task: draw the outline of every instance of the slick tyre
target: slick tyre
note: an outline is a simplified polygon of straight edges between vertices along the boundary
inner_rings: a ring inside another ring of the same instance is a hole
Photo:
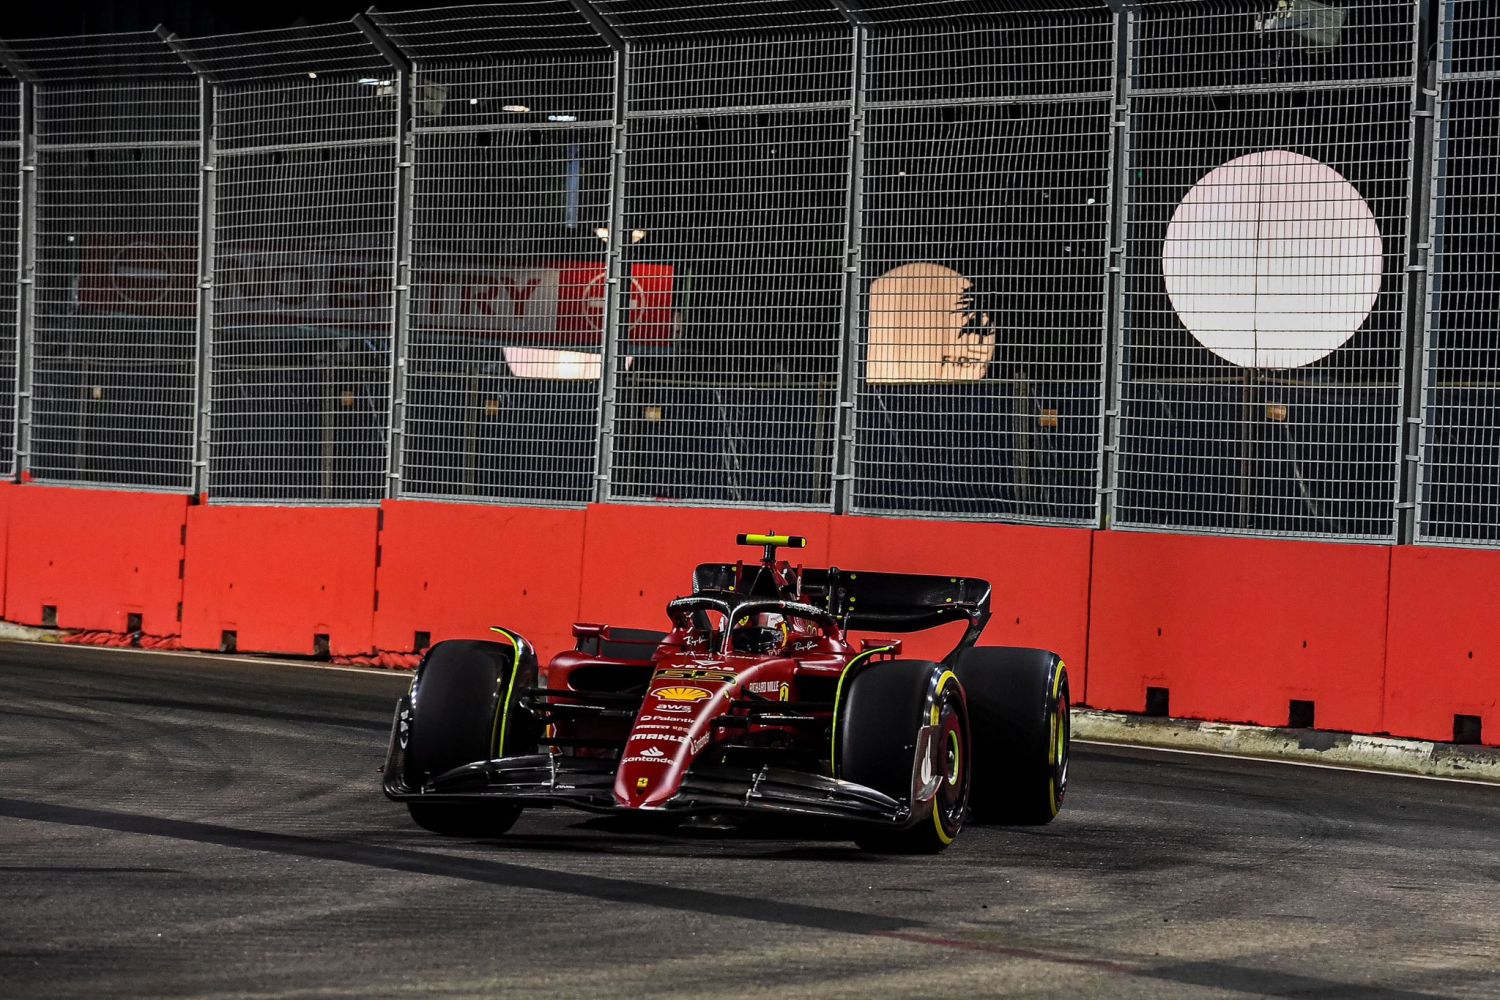
[[[414,787],[453,768],[513,751],[533,733],[522,733],[514,713],[505,712],[517,685],[512,683],[517,658],[511,645],[479,640],[451,640],[434,645],[423,660],[414,690],[411,732],[406,754],[407,784]],[[418,825],[435,833],[459,836],[495,836],[506,832],[521,813],[519,805],[491,802],[408,802],[409,813]]]
[[[931,740],[937,746],[931,775],[940,781],[932,800],[914,803],[912,823],[903,829],[860,831],[855,840],[865,850],[886,853],[934,853],[947,847],[959,833],[968,807],[970,780],[969,719],[962,687],[953,671],[933,662],[897,660],[873,665],[856,676],[843,693],[838,706],[836,772],[840,778],[871,787],[901,801],[911,801],[920,730],[932,726]]]
[[[970,802],[972,819],[983,824],[1044,825],[1057,816],[1066,792],[1070,744],[1070,695],[1066,667],[1056,653],[1040,649],[979,647],[965,650],[954,669],[964,688],[973,729],[973,787]]]

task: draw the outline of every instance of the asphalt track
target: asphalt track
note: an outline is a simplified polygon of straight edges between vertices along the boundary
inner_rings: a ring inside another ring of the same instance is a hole
[[[943,856],[870,858],[840,840],[701,832],[685,839],[613,830],[582,813],[528,813],[509,836],[486,841],[444,840],[422,832],[377,792],[377,774],[401,675],[206,658],[3,643],[0,655],[0,997],[648,996],[1009,997],[1500,997],[1500,787],[1111,748],[1077,747],[1069,802],[1060,820],[1042,829],[969,829]]]

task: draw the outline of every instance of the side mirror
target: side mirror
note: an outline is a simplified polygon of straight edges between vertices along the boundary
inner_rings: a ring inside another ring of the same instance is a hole
[[[863,638],[860,644],[861,652],[867,652],[873,649],[879,649],[883,647],[889,647],[889,655],[894,657],[901,654],[903,646],[903,641],[899,639],[875,638]]]

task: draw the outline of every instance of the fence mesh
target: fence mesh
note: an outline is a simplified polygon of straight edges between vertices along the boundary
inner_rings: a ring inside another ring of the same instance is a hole
[[[1414,5],[1384,1],[1338,11],[1316,5],[1150,4],[1134,15],[1126,189],[1129,203],[1121,383],[1121,438],[1117,516],[1119,523],[1222,531],[1387,538],[1395,533],[1406,298],[1406,235],[1411,204]],[[1324,20],[1298,20],[1294,14],[1324,10]]]
[[[1402,503],[1415,501],[1417,540],[1500,545],[1500,277],[1489,197],[1500,185],[1500,11],[1478,0],[1138,0],[508,0],[504,3],[369,15],[397,57],[352,22],[186,40],[143,34],[9,41],[0,58],[32,95],[24,138],[19,80],[0,76],[0,273],[18,277],[23,248],[34,247],[34,283],[0,281],[0,465],[49,482],[191,491],[202,457],[213,501],[372,503],[389,494],[569,506],[597,497],[1090,524],[1105,510],[1118,526],[1381,540],[1396,537]],[[1421,403],[1416,490],[1403,474],[1403,420]],[[1429,147],[1419,78],[1431,50],[1439,84]],[[20,376],[32,384],[31,411],[14,439]],[[199,294],[201,240],[212,240],[210,292]],[[1426,296],[1409,295],[1430,233]],[[22,184],[23,138],[35,145],[34,183]]]
[[[1096,518],[1106,308],[1113,83],[1112,17],[1103,9],[1013,13],[952,21],[878,22],[869,42],[862,213],[861,377],[856,384],[855,506],[863,510],[1090,523]],[[882,18],[929,12],[927,5],[886,4],[871,11]],[[1067,62],[1054,59],[1057,46],[1073,54]]]
[[[567,0],[377,16],[382,29],[415,60],[414,89],[411,270],[405,379],[401,492],[410,495],[489,498],[532,503],[581,503],[593,498],[605,297],[605,261],[614,145],[615,61],[613,53]]]
[[[12,475],[16,472],[15,451],[15,427],[18,373],[17,369],[20,346],[19,307],[21,248],[21,179],[22,137],[21,86],[18,80],[0,76],[0,471]]]
[[[196,288],[199,182],[199,89],[192,75],[159,37],[144,34],[16,41],[10,49],[33,77],[36,148],[35,282],[31,366],[32,392],[30,471],[36,480],[175,490],[192,488],[194,448],[192,418],[196,387]]]
[[[633,41],[627,60],[629,91],[621,245],[630,280],[616,366],[611,496],[705,502],[826,506],[831,504],[842,329],[852,90],[852,34],[848,29],[757,32],[762,7],[750,4],[744,32],[728,38],[689,34]]]
[[[1447,4],[1439,75],[1437,158],[1434,186],[1429,328],[1425,352],[1422,467],[1418,535],[1423,540],[1474,543],[1500,543],[1500,335],[1495,322],[1500,313],[1500,264],[1494,255],[1500,228],[1494,209],[1494,195],[1500,188],[1500,14],[1489,4],[1467,2]]]
[[[334,24],[181,41],[185,53],[214,84],[214,235],[208,487],[211,501],[371,503],[384,496],[387,469],[394,295],[397,159],[403,80],[353,24]]]

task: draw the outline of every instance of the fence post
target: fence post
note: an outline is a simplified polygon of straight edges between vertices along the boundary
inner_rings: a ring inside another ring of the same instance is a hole
[[[624,280],[623,256],[625,244],[625,183],[627,159],[627,129],[626,112],[630,77],[627,44],[587,0],[569,0],[570,4],[580,13],[613,51],[614,67],[614,101],[611,149],[611,169],[605,278],[606,295],[600,350],[600,389],[593,499],[600,503],[611,499],[616,420],[617,370],[623,324],[629,319],[624,315],[630,292],[628,281]]]
[[[18,238],[17,270],[14,277],[17,287],[16,316],[16,400],[11,431],[14,447],[11,472],[14,478],[24,477],[29,471],[32,401],[31,361],[33,344],[33,323],[35,292],[35,250],[36,246],[35,197],[36,147],[34,121],[34,88],[31,75],[17,57],[0,42],[0,63],[18,80],[19,131],[18,167],[19,171]]]
[[[194,377],[193,432],[194,448],[192,486],[192,494],[201,498],[208,493],[209,438],[212,365],[211,352],[213,321],[213,267],[215,248],[215,218],[214,90],[209,75],[190,57],[175,34],[159,24],[154,31],[196,75],[199,85],[200,139],[199,222],[197,273],[197,346]]]
[[[368,41],[390,64],[396,75],[396,91],[401,110],[397,122],[397,172],[392,270],[393,288],[393,317],[390,362],[391,381],[388,396],[387,466],[385,497],[394,498],[400,496],[405,420],[406,372],[408,356],[412,243],[413,168],[415,147],[412,131],[411,111],[415,97],[412,87],[412,63],[365,13],[357,13],[352,21]]]
[[[1395,538],[1398,544],[1411,544],[1421,535],[1420,509],[1424,467],[1425,433],[1424,424],[1429,331],[1436,328],[1436,318],[1429,328],[1428,304],[1434,301],[1432,267],[1433,225],[1440,193],[1439,139],[1437,133],[1438,63],[1430,59],[1428,44],[1418,44],[1412,87],[1411,158],[1412,168],[1407,259],[1407,315],[1401,390],[1404,421],[1400,438],[1401,462]],[[1414,10],[1416,38],[1428,38],[1423,9],[1429,5],[1417,3]],[[1432,41],[1439,39],[1445,3],[1434,4]]]
[[[857,395],[860,355],[860,324],[863,258],[862,246],[864,193],[863,182],[866,78],[867,68],[868,23],[865,16],[845,0],[830,0],[849,23],[853,36],[851,68],[851,102],[849,124],[849,175],[845,211],[844,267],[845,277],[842,292],[842,329],[837,364],[838,392],[834,447],[834,480],[831,492],[834,513],[849,513],[855,505],[855,454],[857,427]]]
[[[1112,104],[1109,175],[1111,188],[1109,232],[1104,261],[1107,271],[1101,387],[1103,395],[1101,410],[1097,526],[1105,531],[1113,526],[1119,476],[1120,430],[1120,381],[1123,377],[1123,349],[1126,284],[1125,275],[1129,155],[1129,116],[1130,16],[1128,6],[1121,0],[1111,0],[1115,65],[1114,96]]]

